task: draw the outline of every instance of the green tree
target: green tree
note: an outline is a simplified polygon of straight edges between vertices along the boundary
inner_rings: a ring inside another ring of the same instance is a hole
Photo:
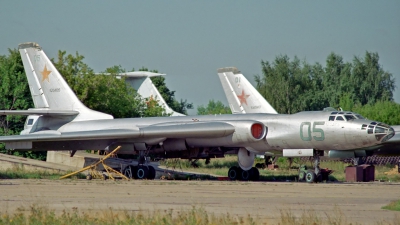
[[[356,112],[369,119],[374,120],[385,123],[389,125],[396,125],[400,124],[400,104],[396,103],[392,101],[379,101],[375,103],[371,103],[361,106],[362,105],[357,105],[353,107],[353,111]]]
[[[378,53],[371,53],[367,51],[363,59],[357,58],[359,57],[354,57],[353,64],[352,83],[356,88],[355,93],[357,97],[356,101],[360,102],[362,105],[369,104],[373,104],[379,101],[393,101],[393,93],[395,89],[395,82],[392,74],[386,71],[384,71],[379,63],[379,57]]]
[[[151,108],[151,113],[146,113],[146,110],[150,110],[134,89],[127,84],[126,83],[124,78],[116,79],[116,74],[126,71],[119,66],[113,66],[105,70],[108,75],[97,74],[97,76],[90,67],[83,62],[84,57],[77,52],[75,56],[70,54],[67,55],[65,51],[59,51],[57,60],[54,64],[81,101],[88,107],[92,109],[113,115],[116,118],[140,117],[146,115],[154,115],[158,116],[163,115],[163,111],[161,108],[159,113],[154,113],[157,111]]]
[[[266,61],[261,61],[262,71],[262,76],[255,76],[256,86],[259,91],[279,113],[285,113],[289,114],[307,110],[320,110],[329,106],[338,108],[346,98],[347,105],[349,101],[359,105],[372,104],[378,101],[393,101],[393,91],[395,90],[394,79],[391,73],[384,71],[379,63],[379,57],[377,53],[366,52],[365,58],[354,57],[353,63],[348,62],[344,62],[342,57],[334,53],[329,54],[327,58],[325,68],[318,63],[311,65],[304,61],[302,63],[296,56],[292,61],[286,56],[277,56],[272,64]]]
[[[198,106],[197,111],[197,115],[207,115],[224,114],[231,114],[231,111],[229,107],[225,106],[222,102],[218,101],[210,100],[207,106],[206,107],[202,105]]]

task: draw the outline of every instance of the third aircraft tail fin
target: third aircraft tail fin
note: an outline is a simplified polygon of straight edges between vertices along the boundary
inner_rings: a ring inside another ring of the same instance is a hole
[[[233,114],[244,113],[266,113],[277,114],[276,110],[268,103],[265,99],[240,72],[237,68],[233,67],[227,67],[218,69],[218,74],[226,96]]]

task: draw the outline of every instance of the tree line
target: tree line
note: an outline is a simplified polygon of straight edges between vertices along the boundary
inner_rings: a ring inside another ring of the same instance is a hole
[[[311,64],[296,57],[292,60],[286,55],[277,56],[274,61],[270,62],[266,61],[261,61],[261,69],[262,75],[255,75],[256,88],[267,101],[275,108],[278,113],[291,114],[303,111],[317,111],[329,107],[350,111],[354,111],[363,115],[367,118],[387,123],[391,125],[400,124],[400,105],[394,102],[393,97],[393,93],[396,87],[393,75],[389,72],[384,70],[379,63],[379,54],[366,51],[364,58],[355,56],[351,62],[345,62],[340,55],[333,53],[328,55],[325,66],[319,63]],[[198,107],[198,114],[219,114],[230,113],[230,110],[219,101],[210,100],[207,106],[202,106]]]

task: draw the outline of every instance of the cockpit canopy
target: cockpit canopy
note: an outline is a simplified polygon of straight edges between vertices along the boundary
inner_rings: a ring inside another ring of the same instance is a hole
[[[329,121],[348,121],[358,119],[365,119],[364,117],[358,114],[356,114],[352,112],[347,112],[339,111],[341,112],[335,111],[334,112],[333,111],[329,117]]]

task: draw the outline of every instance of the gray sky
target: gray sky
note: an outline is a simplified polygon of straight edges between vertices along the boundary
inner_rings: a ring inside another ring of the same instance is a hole
[[[254,75],[261,74],[261,60],[272,62],[278,55],[287,55],[292,59],[296,55],[310,63],[320,62],[323,66],[329,53],[334,52],[342,56],[345,61],[351,61],[354,56],[364,57],[365,51],[378,52],[380,57],[380,65],[395,76],[397,88],[395,94],[396,103],[400,101],[400,1],[368,1],[364,0],[346,1],[162,1],[96,1],[92,0],[80,1],[1,1],[0,6],[0,55],[8,54],[7,48],[17,48],[19,43],[33,41],[39,43],[49,57],[56,57],[58,50],[65,50],[73,55],[76,51],[85,56],[84,62],[97,72],[103,71],[108,67],[119,65],[128,70],[144,66],[167,74],[166,81],[168,87],[176,92],[177,99],[185,99],[195,104],[195,109],[188,112],[196,115],[198,104],[206,105],[210,99],[219,100],[227,105],[216,71],[219,67],[236,66],[254,84]]]

